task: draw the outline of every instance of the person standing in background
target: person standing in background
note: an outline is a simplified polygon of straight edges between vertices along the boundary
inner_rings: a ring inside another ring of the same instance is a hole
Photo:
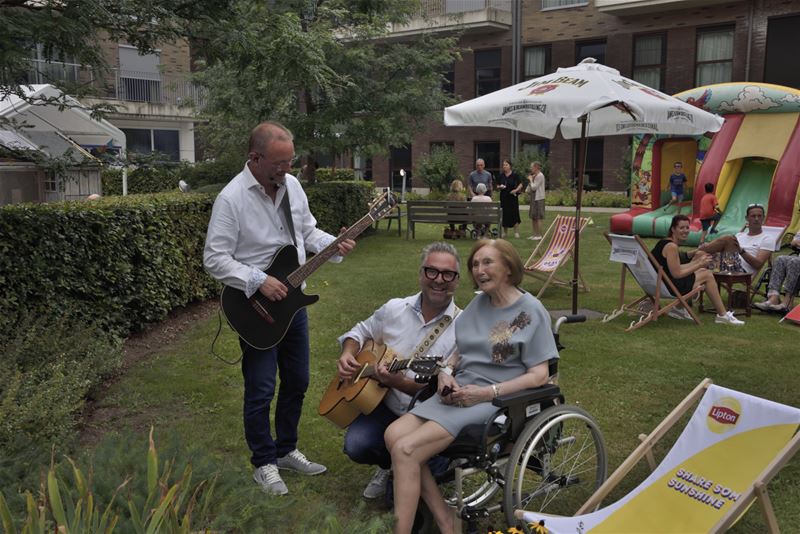
[[[515,238],[519,238],[519,227],[520,221],[518,196],[523,189],[523,185],[519,176],[513,169],[512,162],[508,159],[504,159],[502,163],[502,169],[497,181],[497,186],[500,191],[500,202],[502,210],[502,230],[503,234],[499,237],[508,237],[509,229],[513,228]]]
[[[529,195],[529,213],[532,223],[532,235],[527,239],[538,240],[542,239],[541,221],[545,218],[545,177],[541,171],[542,167],[540,161],[533,161],[531,165],[528,177],[529,184],[526,190]]]
[[[493,177],[491,173],[485,170],[485,164],[484,160],[480,158],[476,160],[475,168],[476,169],[469,174],[468,181],[469,195],[470,199],[476,195],[476,188],[479,183],[483,183],[486,187],[486,194],[491,196],[492,190],[492,183]]]

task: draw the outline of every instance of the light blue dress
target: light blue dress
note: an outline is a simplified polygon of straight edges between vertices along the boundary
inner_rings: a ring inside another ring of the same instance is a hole
[[[513,305],[503,308],[493,308],[487,295],[482,293],[474,298],[455,321],[456,341],[461,358],[454,376],[460,386],[471,384],[485,386],[510,380],[524,373],[529,369],[558,355],[552,332],[550,317],[541,302],[526,292]],[[464,426],[485,422],[498,409],[489,402],[482,402],[472,406],[462,408],[441,403],[439,395],[434,396],[418,405],[410,412],[418,417],[438,423],[455,437]]]

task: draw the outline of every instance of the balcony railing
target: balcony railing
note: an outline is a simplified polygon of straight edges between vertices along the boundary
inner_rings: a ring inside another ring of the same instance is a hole
[[[187,76],[161,73],[135,71],[119,69],[112,69],[108,75],[98,76],[93,71],[78,64],[32,60],[32,67],[29,73],[28,82],[37,84],[65,82],[91,84],[98,92],[99,97],[130,102],[140,102],[157,104],[186,105],[191,104],[198,109],[204,107],[206,100],[206,91],[188,80]]]
[[[422,4],[421,15],[428,17],[450,15],[475,11],[482,11],[491,8],[502,11],[511,12],[512,0],[422,0]]]

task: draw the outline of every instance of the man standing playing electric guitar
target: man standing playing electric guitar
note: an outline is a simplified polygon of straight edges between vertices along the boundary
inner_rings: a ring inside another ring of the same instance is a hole
[[[286,298],[289,290],[282,281],[263,272],[281,248],[287,245],[296,246],[298,263],[304,264],[306,251],[317,253],[335,241],[335,237],[316,228],[316,220],[310,212],[307,198],[298,180],[287,172],[296,159],[292,133],[279,123],[267,121],[256,126],[250,135],[248,160],[244,168],[221,192],[214,203],[204,250],[204,266],[212,276],[226,285],[241,291],[249,298],[259,291],[272,303]],[[305,393],[309,383],[309,341],[306,309],[301,308],[294,316],[284,336],[271,348],[256,349],[240,339],[244,385],[244,424],[246,441],[250,449],[255,481],[269,494],[284,495],[288,490],[279,473],[279,469],[289,469],[308,475],[320,474],[326,470],[324,466],[311,462],[296,448],[298,428]],[[275,440],[272,436],[269,415],[278,371],[280,378],[275,420]],[[337,263],[356,246],[352,239],[343,239],[338,245],[338,254],[330,260]]]
[[[456,249],[450,244],[438,242],[429,245],[423,250],[419,276],[420,293],[404,298],[393,298],[338,339],[343,349],[337,364],[340,379],[346,381],[352,380],[361,367],[355,358],[366,341],[371,339],[390,348],[401,358],[408,358],[421,352],[431,355],[441,355],[445,360],[455,352],[455,329],[451,326],[460,309],[455,305],[453,297],[459,282],[459,261]],[[391,423],[406,411],[412,395],[425,385],[414,382],[414,372],[388,373],[386,361],[377,368],[376,378],[390,390],[379,405],[371,413],[359,415],[348,428],[344,441],[344,451],[354,462],[379,466],[364,491],[363,496],[371,500],[385,494],[392,461],[383,440],[384,431]]]

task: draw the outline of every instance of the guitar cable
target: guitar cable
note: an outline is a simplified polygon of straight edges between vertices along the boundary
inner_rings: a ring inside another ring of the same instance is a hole
[[[213,340],[210,348],[212,355],[219,359],[221,361],[229,365],[236,365],[243,359],[244,353],[243,351],[236,361],[231,361],[226,359],[215,351],[215,345],[220,335],[222,326],[221,316],[221,312],[218,308],[218,329]]]

